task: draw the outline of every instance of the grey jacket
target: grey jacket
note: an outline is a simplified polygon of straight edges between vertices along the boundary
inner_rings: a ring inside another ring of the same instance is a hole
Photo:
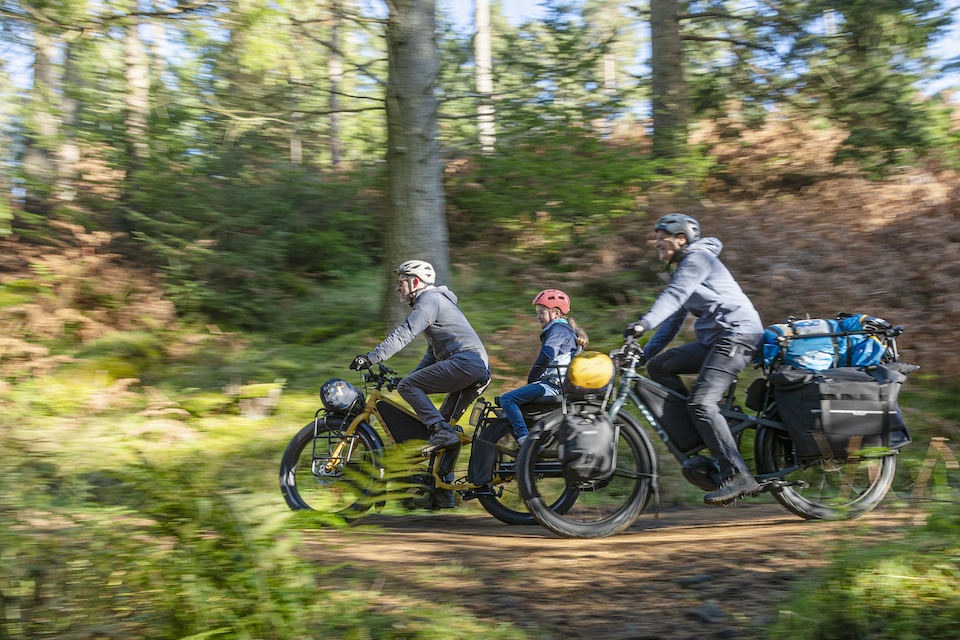
[[[752,303],[718,257],[722,249],[722,242],[715,238],[703,238],[689,245],[674,274],[670,283],[640,320],[648,330],[660,326],[645,348],[647,358],[652,358],[671,342],[676,335],[689,312],[697,317],[694,327],[697,341],[710,348],[727,332],[739,334],[762,334],[764,329],[760,318]]]
[[[489,368],[488,356],[478,336],[456,304],[457,296],[445,286],[436,287],[432,286],[417,292],[413,309],[404,322],[395,329],[380,345],[366,356],[374,363],[385,361],[401,350],[422,332],[428,340],[428,347],[425,355],[414,371],[455,356],[482,363],[485,368]]]

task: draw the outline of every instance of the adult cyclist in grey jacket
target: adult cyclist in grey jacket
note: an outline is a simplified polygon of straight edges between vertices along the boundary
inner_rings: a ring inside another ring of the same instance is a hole
[[[435,272],[431,264],[420,260],[404,261],[395,271],[399,276],[397,290],[413,309],[404,322],[399,326],[373,351],[356,357],[349,367],[356,370],[367,368],[373,364],[387,360],[407,345],[422,332],[428,340],[427,352],[415,369],[403,378],[397,389],[403,399],[407,401],[428,429],[429,437],[424,453],[459,447],[460,441],[456,431],[449,423],[458,404],[463,408],[478,396],[490,377],[487,353],[478,336],[456,304],[457,296],[445,286],[435,287]],[[438,410],[427,395],[432,393],[449,393]]]
[[[698,377],[689,395],[688,410],[701,437],[719,465],[721,484],[718,490],[704,495],[707,504],[727,504],[759,490],[759,485],[749,471],[718,405],[726,390],[755,356],[763,334],[762,322],[752,303],[718,257],[723,245],[717,238],[700,238],[699,224],[694,218],[680,214],[668,214],[655,224],[659,259],[677,265],[671,281],[642,318],[626,327],[625,338],[637,338],[655,327],[659,327],[646,346],[647,370],[652,379],[685,396],[688,391],[678,375],[698,373]],[[675,337],[688,313],[697,317],[694,327],[696,342],[661,352]]]

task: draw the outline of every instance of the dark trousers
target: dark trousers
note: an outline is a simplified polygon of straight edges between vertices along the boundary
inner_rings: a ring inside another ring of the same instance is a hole
[[[758,334],[738,334],[727,332],[710,348],[697,342],[670,349],[654,357],[647,365],[648,375],[655,381],[679,393],[687,395],[687,390],[679,376],[683,374],[698,374],[698,378],[689,393],[688,410],[701,437],[713,456],[718,460],[722,479],[749,470],[738,450],[737,444],[718,406],[726,391],[736,379],[738,375],[754,358],[762,336]]]
[[[488,370],[482,363],[455,357],[438,362],[411,373],[403,378],[397,388],[400,395],[413,409],[424,424],[429,426],[442,421],[458,420],[459,415],[454,415],[455,411],[462,412],[478,395],[477,383],[489,379],[490,375]],[[438,410],[427,394],[449,393]]]
[[[470,403],[478,397],[483,389],[477,384],[490,379],[490,372],[482,363],[471,360],[460,359],[455,356],[447,360],[438,362],[404,376],[397,388],[398,393],[414,410],[422,422],[429,426],[441,421],[455,422]],[[448,393],[440,408],[436,408],[427,395],[433,393]],[[452,471],[442,476],[443,482],[452,483],[456,477]],[[453,490],[438,493],[446,493],[446,500],[453,501]],[[451,452],[446,452],[442,455],[457,455],[458,450]]]

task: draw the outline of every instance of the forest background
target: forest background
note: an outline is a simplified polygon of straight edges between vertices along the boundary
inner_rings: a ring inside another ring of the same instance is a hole
[[[521,384],[538,348],[529,299],[545,286],[566,289],[597,350],[610,348],[662,287],[664,274],[651,249],[650,224],[665,211],[687,212],[726,245],[722,257],[768,322],[862,311],[904,326],[902,359],[922,365],[909,402],[918,439],[956,434],[955,378],[960,363],[960,118],[951,94],[923,91],[957,67],[931,54],[955,23],[951,5],[933,0],[708,2],[547,2],[532,19],[513,24],[497,4],[476,0],[473,30],[428,0],[289,2],[114,2],[1,0],[0,93],[0,384],[3,493],[0,638],[38,637],[82,630],[150,637],[288,637],[319,622],[354,630],[370,624],[359,594],[337,619],[312,593],[315,570],[290,553],[298,523],[283,513],[273,473],[284,442],[314,414],[318,385],[378,342],[405,311],[394,295],[392,267],[410,256],[433,260],[490,349],[494,392]],[[908,494],[919,464],[903,464],[898,489]],[[420,344],[395,358],[401,371],[419,361]],[[479,621],[462,636],[492,632]],[[685,505],[690,494],[666,498]]]

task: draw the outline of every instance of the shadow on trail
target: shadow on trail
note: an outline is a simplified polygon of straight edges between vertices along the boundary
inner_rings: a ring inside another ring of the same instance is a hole
[[[782,512],[776,506],[743,504],[729,508],[703,508],[662,512],[659,520],[647,514],[622,534],[601,540],[559,539],[540,527],[510,527],[480,512],[395,515],[371,514],[353,528],[319,531],[306,553],[320,565],[341,567],[345,581],[371,590],[371,597],[387,603],[413,600],[429,611],[431,603],[460,604],[465,612],[489,621],[513,623],[530,638],[663,639],[723,638],[760,639],[796,580],[830,561],[828,541],[866,527],[881,531],[903,527],[903,519],[882,509],[854,522],[808,522]]]
[[[354,523],[355,528],[378,527],[395,532],[447,533],[467,536],[554,539],[563,539],[539,526],[513,526],[504,524],[480,512],[445,511],[432,513],[414,512],[406,514],[373,514],[365,516]],[[717,527],[770,526],[800,524],[804,521],[771,505],[742,504],[726,508],[710,507],[661,510],[658,518],[646,512],[624,532],[608,539],[612,540],[633,534],[670,529],[688,529]]]

